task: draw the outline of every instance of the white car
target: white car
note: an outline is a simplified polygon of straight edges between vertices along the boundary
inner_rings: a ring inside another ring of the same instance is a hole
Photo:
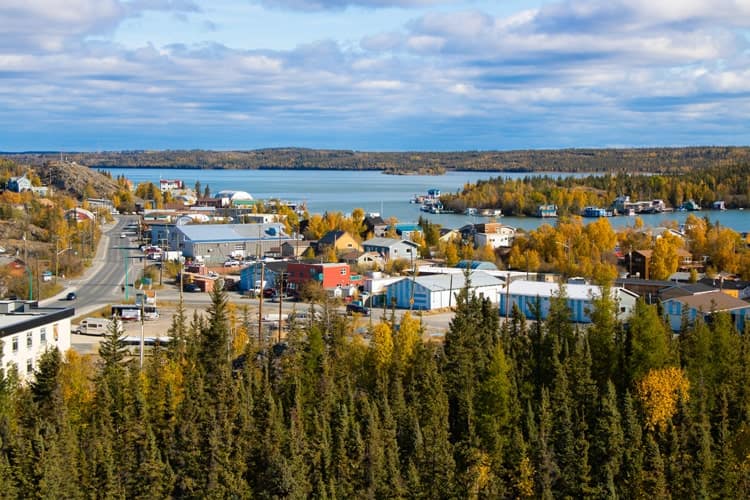
[[[236,260],[228,260],[224,262],[224,267],[236,267],[240,265],[240,262]]]

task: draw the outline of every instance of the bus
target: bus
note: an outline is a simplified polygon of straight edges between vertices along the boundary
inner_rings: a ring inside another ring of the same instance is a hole
[[[166,347],[171,341],[171,337],[166,336],[162,337],[144,337],[143,341],[144,347],[144,352],[147,352],[157,346]],[[141,336],[124,336],[119,339],[127,348],[128,352],[133,355],[138,355],[140,351],[141,340]]]

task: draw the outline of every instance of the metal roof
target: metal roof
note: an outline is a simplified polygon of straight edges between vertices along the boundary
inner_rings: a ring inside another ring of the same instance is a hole
[[[733,297],[718,290],[712,292],[680,297],[675,297],[667,300],[673,300],[678,301],[694,309],[700,309],[705,312],[718,311],[726,311],[740,309],[750,308],[750,302]]]
[[[462,273],[454,273],[450,274],[445,274],[417,277],[414,281],[421,286],[431,291],[458,290],[465,286],[465,275]],[[470,274],[471,288],[480,288],[490,286],[498,286],[504,284],[501,280],[482,271],[475,271]]]
[[[233,241],[243,241],[263,239],[263,240],[286,239],[290,239],[290,236],[284,233],[284,225],[280,223],[257,223],[253,224],[196,224],[177,226],[176,230],[182,233],[186,239],[195,243],[206,242]]]
[[[510,294],[522,296],[541,297],[551,297],[559,294],[561,285],[557,283],[520,280],[510,282]],[[587,300],[593,297],[601,297],[601,287],[595,285],[583,284],[564,284],[565,294],[569,299],[576,300]],[[626,293],[633,296],[638,296],[630,291],[620,288],[613,288],[613,290],[618,290],[622,293]]]

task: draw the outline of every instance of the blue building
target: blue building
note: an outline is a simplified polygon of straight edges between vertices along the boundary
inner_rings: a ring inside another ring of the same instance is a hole
[[[465,285],[465,277],[463,273],[450,273],[409,278],[405,278],[390,285],[386,289],[386,303],[390,305],[394,299],[397,308],[409,309],[413,298],[412,308],[416,310],[430,310],[456,306],[456,295]],[[473,271],[470,276],[471,287],[470,291],[482,297],[487,297],[492,303],[497,303],[499,294],[503,286],[503,281],[482,271]]]
[[[556,283],[516,280],[511,282],[509,288],[503,288],[500,298],[500,315],[504,317],[511,313],[515,304],[528,319],[546,319],[549,313],[551,301],[554,297],[559,297],[562,292],[561,285]],[[571,314],[571,321],[578,323],[591,323],[589,314],[592,309],[592,299],[601,296],[601,287],[587,284],[568,284],[562,285]],[[616,287],[611,289],[612,297],[618,301],[618,319],[626,319],[631,315],[638,297],[635,293],[625,289]]]
[[[672,330],[676,332],[680,331],[685,320],[692,325],[699,316],[707,320],[713,313],[722,312],[729,314],[733,324],[740,333],[744,332],[745,327],[750,321],[750,303],[736,298],[720,291],[714,291],[670,298],[662,302],[664,315]]]
[[[264,284],[263,288],[278,288],[278,281],[279,277],[287,273],[288,262],[284,261],[271,261],[269,262],[254,262],[241,270],[240,275],[239,290],[243,292],[245,291],[254,290],[261,280],[261,274],[263,277]],[[261,273],[261,266],[263,269]]]

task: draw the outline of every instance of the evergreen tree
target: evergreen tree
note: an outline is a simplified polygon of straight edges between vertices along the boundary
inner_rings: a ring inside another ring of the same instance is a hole
[[[593,468],[593,480],[599,494],[606,498],[616,498],[615,479],[620,476],[620,465],[625,444],[621,422],[620,413],[618,409],[614,384],[610,381],[607,385],[606,390],[600,399],[592,437],[591,455]]]
[[[627,371],[626,375],[630,381],[639,381],[650,369],[661,368],[672,362],[673,357],[670,344],[671,334],[659,315],[655,306],[647,305],[643,299],[638,299],[633,313],[630,318],[629,331],[628,329]]]

